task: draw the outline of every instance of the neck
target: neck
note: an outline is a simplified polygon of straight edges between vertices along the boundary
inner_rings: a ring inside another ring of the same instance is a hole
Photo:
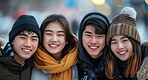
[[[23,65],[25,61],[25,59],[21,58],[18,54],[14,53],[14,58],[19,64]]]
[[[56,60],[60,60],[61,58],[61,54],[52,54],[53,58]]]

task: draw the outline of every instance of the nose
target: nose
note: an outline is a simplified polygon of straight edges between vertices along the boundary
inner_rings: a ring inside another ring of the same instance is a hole
[[[26,40],[24,45],[27,47],[31,47],[31,41],[32,40],[28,39]]]
[[[120,42],[118,44],[118,49],[120,49],[124,48],[123,44]]]
[[[52,42],[56,42],[57,40],[57,36],[55,35],[53,35],[51,39]]]
[[[93,37],[91,40],[91,44],[96,44],[97,42],[96,37]]]

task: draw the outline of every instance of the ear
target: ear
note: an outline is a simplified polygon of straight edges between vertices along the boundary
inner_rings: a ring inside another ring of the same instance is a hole
[[[65,43],[68,44],[68,41]]]
[[[12,40],[11,45],[14,45],[14,42]]]

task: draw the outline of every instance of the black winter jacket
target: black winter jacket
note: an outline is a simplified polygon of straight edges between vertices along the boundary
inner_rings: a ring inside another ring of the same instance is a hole
[[[2,56],[0,56],[0,80],[30,80],[32,66],[31,66],[33,62],[33,56],[25,61],[25,64],[23,66],[16,61],[13,56],[13,53],[9,43],[7,43],[7,44],[3,50]]]

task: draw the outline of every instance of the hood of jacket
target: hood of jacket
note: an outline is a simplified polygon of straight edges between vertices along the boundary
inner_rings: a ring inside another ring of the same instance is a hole
[[[87,52],[84,48],[83,44],[82,43],[82,35],[85,28],[85,26],[84,25],[87,20],[91,18],[97,18],[103,21],[104,23],[105,21],[105,23],[109,28],[110,23],[107,17],[101,13],[97,12],[92,12],[90,13],[89,13],[83,17],[83,18],[80,24],[79,29],[78,40],[79,38],[79,45],[78,43],[79,47],[79,51],[78,56],[79,60],[85,63],[91,67],[93,68],[95,66],[91,63],[90,58],[90,57]]]
[[[4,48],[3,51],[2,56],[0,56],[0,62],[8,67],[11,72],[14,73],[19,73],[20,71],[29,67],[33,64],[33,56],[32,56],[28,59],[26,59],[24,65],[23,66],[17,62],[14,58],[11,46],[9,42],[8,42]]]

